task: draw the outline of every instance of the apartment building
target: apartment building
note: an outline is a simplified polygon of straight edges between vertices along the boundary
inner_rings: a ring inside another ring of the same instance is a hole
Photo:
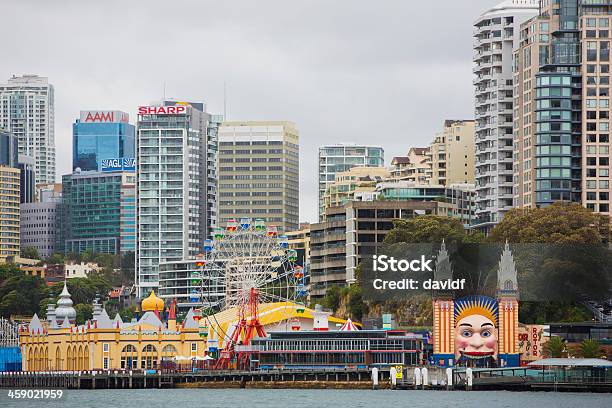
[[[476,121],[475,140],[476,151],[475,158],[475,174],[477,209],[477,221],[480,229],[489,230],[500,221],[513,204],[513,91],[512,56],[513,50],[519,46],[520,25],[526,20],[535,16],[538,11],[538,0],[506,0],[480,15],[474,23],[474,55],[475,117]]]
[[[608,1],[546,0],[541,2],[540,14],[521,25],[520,44],[514,55],[514,118],[514,206],[530,208],[546,206],[557,200],[576,202],[596,212],[610,215],[610,30],[612,6]]]
[[[475,175],[474,170],[474,164],[475,146],[474,142],[475,128],[475,124],[474,120],[445,120],[442,132],[436,135],[430,146],[431,165],[432,171],[431,184],[448,185],[452,184],[465,183],[474,184]]]

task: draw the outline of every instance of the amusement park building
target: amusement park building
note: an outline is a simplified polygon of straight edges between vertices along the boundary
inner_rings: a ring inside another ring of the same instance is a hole
[[[297,332],[272,332],[268,338],[259,338],[253,339],[251,348],[255,351],[255,358],[258,362],[260,368],[334,368],[350,366],[361,366],[366,367],[377,366],[383,368],[393,365],[417,365],[422,362],[424,340],[422,336],[401,331],[383,330],[359,330],[357,331],[319,331]]]
[[[63,307],[70,309],[71,301],[61,298],[57,308],[53,305],[48,309],[47,323],[42,323],[36,315],[29,324],[20,331],[19,338],[23,359],[21,369],[31,371],[70,370],[152,369],[162,366],[162,362],[181,356],[190,359],[197,356],[204,357],[206,350],[206,340],[199,336],[198,331],[199,324],[194,318],[193,312],[188,313],[182,324],[177,323],[174,306],[169,307],[167,320],[160,318],[164,308],[164,302],[153,293],[141,303],[143,314],[139,319],[124,323],[118,315],[112,321],[99,303],[94,303],[94,314],[92,320],[83,325],[74,325],[67,313],[63,320],[55,318],[60,314],[62,300],[69,305]]]
[[[163,362],[201,360],[225,345],[224,341],[234,330],[238,321],[237,310],[232,308],[196,321],[194,310],[190,309],[180,325],[176,320],[176,304],[172,303],[165,313],[164,301],[152,292],[141,304],[142,317],[124,323],[118,315],[112,320],[96,300],[93,305],[93,318],[84,325],[74,325],[75,312],[66,286],[56,306],[51,304],[47,311],[47,321],[43,322],[35,315],[29,324],[22,327],[19,333],[19,343],[23,357],[22,369],[29,371],[68,370],[89,370],[156,369],[163,366]],[[327,330],[336,329],[347,321],[329,316],[328,312],[310,309],[293,303],[283,302],[259,305],[259,319],[266,333],[297,330]],[[210,327],[210,334],[202,337],[199,326],[206,324]]]

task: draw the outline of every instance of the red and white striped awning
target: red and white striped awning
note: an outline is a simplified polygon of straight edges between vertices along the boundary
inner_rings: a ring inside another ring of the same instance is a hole
[[[349,318],[345,323],[339,330],[342,331],[355,331],[359,330],[357,326],[353,323],[351,319]]]

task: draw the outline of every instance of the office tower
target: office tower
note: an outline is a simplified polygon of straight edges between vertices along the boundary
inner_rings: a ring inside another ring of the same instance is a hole
[[[384,151],[383,147],[359,145],[338,144],[334,145],[323,146],[319,148],[318,176],[319,184],[319,221],[323,221],[324,211],[324,196],[327,189],[335,180],[336,173],[346,171],[353,167],[363,166],[380,167],[384,167]]]
[[[543,207],[559,200],[575,202],[595,211],[610,214],[610,151],[610,5],[606,2],[590,2],[574,0],[542,1],[540,14],[521,25],[520,44],[514,55],[515,112],[514,143],[515,164],[514,169],[514,205],[521,207]]]
[[[22,249],[29,247],[35,248],[43,260],[57,251],[56,247],[58,238],[57,233],[60,229],[60,216],[62,197],[61,192],[48,191],[41,195],[41,200],[38,202],[32,202],[22,203],[20,207],[20,240]]]
[[[512,53],[519,43],[520,24],[538,13],[538,0],[511,0],[503,2],[480,15],[474,24],[474,69],[476,136],[475,174],[477,197],[477,222],[482,230],[489,230],[500,221],[513,204],[513,94]]]
[[[123,167],[123,161],[127,163],[129,167],[134,167],[133,161],[128,163],[130,159],[135,159],[135,127],[129,123],[129,114],[119,111],[80,111],[80,117],[73,125],[73,153],[72,170],[79,168],[83,171],[101,171],[110,167]],[[121,166],[116,165],[121,161]]]
[[[447,186],[453,184],[474,183],[474,150],[475,152],[474,140],[475,122],[472,120],[445,120],[442,133],[437,134],[430,146],[430,151],[432,167],[432,171],[431,184],[437,184]]]
[[[244,122],[224,122],[219,128],[219,163],[218,167],[219,183],[218,189],[219,215],[219,225],[224,228],[228,220],[241,218],[262,219],[269,225],[277,226],[281,231],[295,230],[299,228],[299,132],[293,123],[285,121],[246,121]]]
[[[115,171],[101,172],[94,171],[82,172],[77,169],[74,173],[62,177],[63,214],[61,218],[63,232],[64,246],[63,250],[67,253],[81,253],[85,251],[116,254],[121,253],[121,238],[127,239],[124,235],[134,228],[133,221],[135,217],[134,194],[136,173],[132,172]],[[132,215],[128,217],[124,212],[131,209]],[[130,237],[128,242],[133,242],[135,237]],[[132,223],[122,223],[131,219]],[[130,201],[124,201],[131,196]],[[132,189],[131,193],[125,192]]]
[[[20,183],[21,187],[20,198],[20,203],[30,203],[34,202],[36,198],[35,193],[36,188],[35,181],[35,170],[36,160],[30,156],[20,155],[18,157],[18,167],[21,171],[20,178]]]
[[[201,251],[203,241],[210,236],[216,221],[216,157],[217,129],[223,118],[207,113],[204,103],[179,102],[166,100],[154,106],[142,106],[138,108],[137,145],[138,176],[137,183],[137,211],[136,276],[139,296],[149,293],[151,289],[157,289],[159,280],[159,263],[191,259]]]
[[[18,168],[0,164],[0,263],[5,262],[7,258],[12,259],[19,256],[20,252],[20,173]]]
[[[14,134],[18,138],[19,154],[30,156],[36,160],[35,170],[36,184],[43,183],[55,183],[56,164],[54,131],[55,127],[54,120],[54,89],[47,78],[34,75],[25,75],[20,77],[14,76],[4,84],[0,84],[0,128]]]

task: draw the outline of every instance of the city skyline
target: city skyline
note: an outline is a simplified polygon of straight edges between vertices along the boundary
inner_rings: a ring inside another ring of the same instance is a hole
[[[224,82],[227,90],[228,120],[290,120],[298,126],[302,135],[300,173],[301,203],[299,220],[315,222],[317,218],[317,152],[319,146],[331,143],[370,143],[374,133],[386,153],[385,162],[389,163],[394,155],[405,154],[410,146],[426,146],[447,118],[473,118],[472,60],[472,24],[478,15],[499,2],[480,0],[468,4],[449,2],[435,11],[426,5],[392,2],[372,8],[364,2],[310,3],[306,5],[289,5],[274,1],[257,6],[246,3],[228,5],[199,2],[185,18],[184,8],[153,2],[80,4],[77,9],[72,1],[58,4],[7,2],[0,6],[1,14],[9,16],[0,33],[20,38],[20,42],[7,44],[0,76],[4,81],[12,76],[31,73],[47,77],[55,87],[57,168],[57,179],[70,172],[71,126],[82,109],[117,109],[127,111],[134,122],[137,107],[162,98],[165,87],[167,98],[207,101],[210,112],[223,112]],[[169,57],[152,68],[137,56],[172,45],[181,56],[200,42],[203,51],[197,62],[178,63]],[[43,38],[10,23],[27,14],[31,23],[47,29]],[[147,25],[127,19],[136,13],[147,16]],[[165,27],[162,33],[154,34],[150,27]],[[108,31],[106,24],[112,17],[113,29]],[[240,64],[244,57],[254,63]],[[408,41],[417,36],[421,41]]]

